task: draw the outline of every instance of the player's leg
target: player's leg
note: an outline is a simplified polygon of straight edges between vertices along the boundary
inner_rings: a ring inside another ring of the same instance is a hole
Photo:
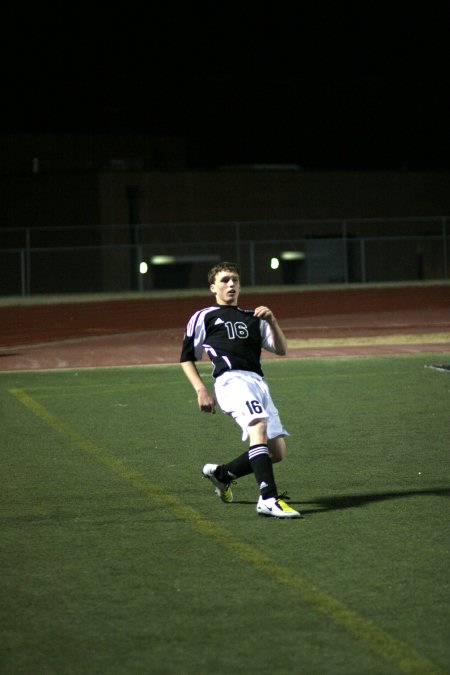
[[[218,379],[215,385],[215,392],[217,401],[223,412],[232,417],[242,430],[242,440],[246,441],[249,437],[250,428],[253,439],[249,445],[255,445],[260,443],[267,444],[267,439],[264,418],[268,416],[264,409],[263,397],[265,392],[260,388],[259,383],[260,378],[253,378],[249,375],[242,377],[238,375],[229,374]],[[248,450],[230,461],[218,466],[214,472],[214,477],[224,484],[253,473]],[[255,426],[256,422],[261,424]]]
[[[217,495],[224,503],[231,503],[233,500],[233,495],[231,487],[231,483],[233,479],[225,475],[223,471],[221,471],[221,467],[216,464],[209,463],[204,465],[202,472],[204,477],[210,480],[214,486]]]
[[[248,427],[249,445],[248,455],[251,467],[256,479],[262,498],[277,497],[277,489],[274,476],[271,459],[269,453],[267,434],[267,424],[266,419],[254,419]]]
[[[249,440],[249,453],[243,453],[229,463],[217,466],[212,464],[205,465],[202,473],[214,483],[217,493],[223,501],[232,501],[230,483],[235,479],[253,472],[260,490],[260,498],[256,509],[261,514],[284,518],[300,517],[300,514],[279,499],[272,466],[273,461],[279,461],[284,457],[285,447],[283,437],[287,432],[282,426],[276,409],[271,399],[266,383],[258,378],[242,380],[238,377],[229,377],[216,384],[215,391],[217,400],[222,410],[231,416],[242,429],[242,440]],[[272,440],[268,441],[268,419]],[[269,419],[270,414],[274,419]]]
[[[252,392],[247,388],[247,384],[238,378],[227,378],[223,376],[215,382],[215,391],[216,399],[223,412],[232,417],[243,430],[242,440],[246,439],[248,435],[245,429],[248,423],[243,421],[245,416],[251,413],[247,408],[243,408],[245,400],[253,400]],[[247,451],[225,464],[206,464],[203,468],[203,475],[214,484],[216,494],[226,503],[233,501],[231,483],[236,479],[252,473],[252,469]]]
[[[272,467],[272,462],[268,448],[266,419],[253,419],[246,431],[249,441],[249,450],[229,462],[218,466],[214,465],[206,465],[203,470],[218,489],[224,492],[231,481],[249,474],[254,474],[262,495],[266,497],[276,497],[277,493]],[[221,495],[222,501],[227,501]],[[212,476],[208,475],[212,471]]]
[[[268,445],[269,453],[272,463],[277,463],[281,461],[285,458],[286,454],[286,444],[284,436],[281,435],[274,438],[268,439]]]
[[[262,425],[255,423],[255,433],[253,434],[253,429],[249,426],[250,443],[249,454],[250,461],[260,490],[260,496],[258,500],[256,509],[259,514],[279,518],[300,518],[301,514],[291,507],[282,499],[278,495],[273,469],[273,461],[270,455],[269,448],[269,442],[278,461],[282,459],[283,443],[279,438],[277,443],[273,438],[271,443],[267,440],[266,429],[266,421],[264,420]],[[257,441],[253,446],[252,441]]]
[[[272,465],[282,460],[287,452],[284,437],[287,433],[281,422],[278,411],[274,405],[267,386],[265,382],[260,384],[263,394],[260,401],[255,401],[265,414],[263,419],[253,419],[247,429],[250,441],[249,456],[252,469],[255,474],[261,493],[262,498],[277,497],[277,490]]]
[[[271,398],[268,388],[267,387],[265,399],[265,409],[268,413],[267,422],[267,434],[268,438],[267,443],[268,454],[271,463],[272,475],[273,475],[272,465],[283,460],[286,454],[286,446],[285,437],[288,433],[281,422],[279,414]],[[261,495],[257,504],[257,512],[262,515],[280,518],[302,518],[301,514],[286,503],[283,499],[279,497],[276,488],[275,480],[274,479],[275,492],[274,496],[269,490],[265,494],[261,489]]]
[[[219,479],[224,482],[236,480],[252,473],[252,469],[248,454],[248,449],[230,461],[218,466],[216,474]]]
[[[233,481],[253,473],[253,471],[249,456],[248,449],[230,461],[216,467],[215,470],[215,477],[224,484],[227,484]],[[286,445],[284,436],[279,436],[267,441],[270,459],[273,463],[277,463],[283,460],[286,454]]]

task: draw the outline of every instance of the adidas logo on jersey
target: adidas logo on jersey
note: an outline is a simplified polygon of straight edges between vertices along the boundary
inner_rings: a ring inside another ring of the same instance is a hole
[[[219,317],[218,317],[215,322],[214,325],[217,325],[224,324],[224,321]]]

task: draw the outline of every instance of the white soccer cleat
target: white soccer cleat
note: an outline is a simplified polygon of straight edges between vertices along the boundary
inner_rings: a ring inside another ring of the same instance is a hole
[[[302,518],[303,516],[280,498],[269,498],[265,500],[260,496],[256,508],[257,512],[261,515],[265,516],[269,516],[277,518]]]
[[[215,491],[222,501],[226,503],[231,503],[233,500],[233,494],[231,488],[231,483],[226,484],[221,482],[214,476],[214,472],[218,466],[217,464],[206,464],[203,468],[202,472],[204,477],[208,479],[212,482],[215,487]]]

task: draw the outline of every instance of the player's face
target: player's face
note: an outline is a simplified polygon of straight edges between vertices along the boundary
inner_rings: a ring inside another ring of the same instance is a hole
[[[240,283],[239,276],[234,272],[223,270],[216,274],[215,281],[210,287],[211,292],[216,296],[216,302],[221,305],[237,305],[240,288]]]

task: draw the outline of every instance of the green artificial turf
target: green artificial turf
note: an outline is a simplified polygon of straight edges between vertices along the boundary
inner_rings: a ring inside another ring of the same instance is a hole
[[[449,506],[450,374],[424,367],[445,361],[445,354],[396,357],[268,361],[264,369],[289,436],[287,459],[274,467],[278,486],[304,514],[304,520],[285,522],[256,515],[257,486],[251,475],[234,485],[235,503],[226,506],[215,497],[211,484],[200,477],[203,463],[226,461],[244,450],[239,431],[225,415],[200,414],[195,395],[178,366],[0,374],[2,495],[1,534],[0,672],[4,675],[135,674],[332,674],[449,673]],[[209,380],[209,365],[201,369]]]

